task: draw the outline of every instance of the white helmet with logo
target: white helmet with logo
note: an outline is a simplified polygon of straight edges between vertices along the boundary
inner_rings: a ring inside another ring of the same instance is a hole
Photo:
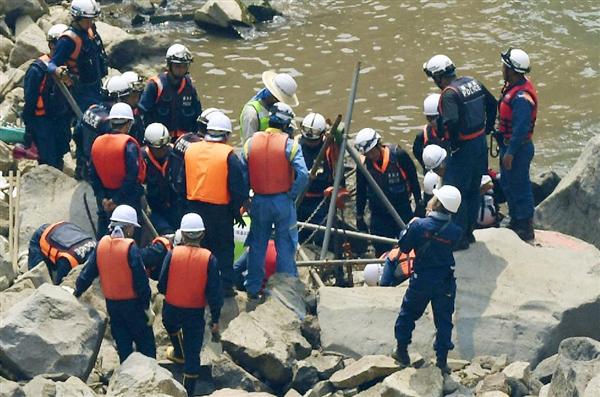
[[[365,154],[374,148],[379,142],[381,138],[380,134],[371,128],[363,128],[358,132],[354,141],[354,146],[361,154]]]
[[[429,170],[433,170],[439,167],[447,157],[447,151],[443,148],[437,145],[433,144],[425,147],[423,151],[422,158],[425,168]]]
[[[63,32],[65,32],[68,28],[68,26],[64,24],[56,24],[52,26],[51,26],[47,33],[47,41],[49,42],[53,42],[57,40]]]
[[[169,143],[170,139],[169,130],[161,123],[152,123],[146,127],[144,135],[144,140],[147,145],[156,148],[160,148],[165,146]]]
[[[447,75],[453,75],[455,71],[455,66],[450,58],[444,55],[434,55],[430,60],[423,64],[423,69],[427,76],[432,77],[442,76]]]
[[[530,72],[530,60],[528,55],[524,50],[510,48],[501,54],[501,58],[503,63],[509,68],[517,72],[522,74]]]
[[[167,64],[175,63],[182,64],[188,64],[193,61],[193,57],[191,53],[185,45],[179,44],[174,44],[169,47],[166,53],[166,60]]]
[[[434,93],[436,94],[431,94],[426,97],[423,104],[423,114],[426,116],[438,116],[439,112],[438,111],[438,106],[439,100],[441,96],[439,93]]]
[[[450,185],[445,185],[438,189],[433,189],[433,194],[440,202],[446,210],[452,213],[456,213],[460,207],[461,201],[461,194],[459,190],[455,187]]]
[[[303,137],[308,140],[317,140],[321,138],[327,127],[326,121],[324,117],[320,114],[310,112],[303,120],[301,126],[301,132]]]
[[[101,11],[99,4],[94,0],[73,0],[70,7],[70,13],[73,17],[78,18],[95,18],[100,15]]]

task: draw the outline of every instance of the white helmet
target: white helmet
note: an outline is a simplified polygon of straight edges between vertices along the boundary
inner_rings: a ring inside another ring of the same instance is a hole
[[[439,179],[439,177],[435,172],[430,170],[425,174],[423,182],[423,189],[426,194],[431,195],[432,195],[434,189],[438,183]]]
[[[517,72],[522,74],[530,72],[530,60],[528,55],[524,50],[510,48],[501,54],[501,58],[503,63],[509,68]]]
[[[113,76],[108,79],[105,84],[104,88],[109,96],[113,98],[118,98],[129,95],[131,92],[131,86],[127,80],[121,75],[116,75],[118,76]]]
[[[206,125],[208,124],[208,121],[212,115],[218,112],[218,113],[222,113],[221,109],[216,108],[212,107],[204,110],[200,115],[197,120],[197,122],[201,124]]]
[[[70,13],[73,17],[78,18],[95,18],[100,15],[101,11],[99,4],[94,0],[73,0],[70,7]]]
[[[427,116],[438,116],[439,112],[438,111],[438,106],[439,100],[441,96],[439,93],[434,93],[436,94],[431,94],[426,97],[423,103],[423,114]]]
[[[483,174],[481,178],[480,187],[482,187],[490,183],[492,183],[492,179],[490,175],[486,174]]]
[[[361,154],[365,154],[374,148],[380,141],[381,137],[374,129],[370,128],[363,128],[358,132],[354,141],[354,146]]]
[[[144,135],[144,140],[147,145],[155,148],[159,148],[163,147],[169,143],[170,139],[169,131],[163,124],[159,123],[152,123],[146,127]]]
[[[450,58],[444,55],[434,55],[430,60],[423,64],[423,69],[427,76],[432,77],[448,75],[453,75],[455,71],[455,66]]]
[[[222,140],[226,136],[231,133],[232,127],[231,120],[224,113],[220,112],[215,112],[210,115],[208,120],[207,127],[207,134],[204,138],[208,141],[215,140]]]
[[[173,63],[184,64],[188,64],[192,62],[193,58],[191,53],[185,45],[179,44],[174,44],[169,47],[166,53],[166,60],[167,64]]]
[[[142,91],[144,88],[144,84],[142,80],[136,72],[132,71],[126,71],[128,72],[124,72],[121,76],[130,86],[130,88],[134,91]]]
[[[452,213],[456,213],[460,207],[461,201],[461,194],[459,190],[455,187],[450,185],[445,185],[438,189],[433,189],[433,194],[440,202],[446,210]]]
[[[310,112],[303,120],[301,126],[301,132],[303,137],[308,140],[317,140],[321,138],[327,127],[326,121],[324,117],[320,114]]]
[[[425,168],[429,170],[433,170],[439,167],[447,157],[447,151],[443,148],[435,144],[431,144],[426,146],[423,151],[422,158]]]
[[[372,263],[365,266],[363,273],[364,278],[365,282],[368,286],[377,286],[379,283],[383,268],[380,264],[376,263]]]
[[[118,205],[114,210],[111,215],[110,220],[114,222],[120,222],[133,225],[134,226],[139,227],[137,215],[136,210],[132,207],[128,205]]]
[[[131,106],[125,103],[121,102],[115,104],[111,107],[110,112],[108,118],[110,120],[134,120],[133,112]]]
[[[49,42],[53,42],[57,40],[63,32],[65,32],[68,28],[68,26],[64,24],[56,24],[52,26],[51,26],[47,33],[47,41]]]
[[[265,86],[274,97],[280,102],[282,102],[294,107],[298,106],[299,102],[296,94],[297,88],[297,83],[293,77],[286,73],[280,73],[278,74],[273,71],[265,71],[262,75],[262,80]]]
[[[195,213],[188,213],[183,216],[181,221],[180,228],[181,232],[197,232],[204,231],[205,227],[201,216]]]

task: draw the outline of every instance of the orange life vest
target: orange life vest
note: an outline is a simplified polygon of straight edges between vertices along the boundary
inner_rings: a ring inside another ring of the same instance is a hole
[[[138,152],[138,172],[137,181],[142,184],[145,178],[146,168],[141,153],[139,145],[134,138],[126,134],[105,134],[98,137],[92,145],[91,154],[92,161],[103,186],[108,189],[118,189],[122,186],[126,173],[126,161],[125,157],[126,147],[129,142],[133,143],[137,146]]]
[[[46,72],[40,84],[38,91],[38,98],[36,102],[36,106],[34,114],[37,116],[43,116],[46,114],[46,110],[43,95],[46,87],[47,80],[48,76]],[[46,54],[43,54],[37,59],[47,65],[50,61],[50,57]]]
[[[198,247],[182,246],[177,246],[173,250],[169,268],[167,285],[165,299],[171,305],[182,308],[202,308],[206,306],[206,296],[205,292],[208,279],[208,266],[211,253],[206,249]]]
[[[234,151],[232,147],[224,143],[216,142],[201,141],[190,144],[184,155],[186,178],[186,183],[187,199],[191,201],[198,201],[213,204],[222,205],[229,204],[231,200],[228,184],[228,155]]]
[[[437,131],[435,127],[427,124],[423,126],[423,142],[424,146],[428,145],[429,141],[436,139],[438,139]]]
[[[375,171],[384,176],[386,172],[391,161],[391,151],[389,146],[383,146],[382,151],[382,162],[381,166],[376,162],[371,162],[372,165]],[[397,160],[392,161],[392,162],[398,170],[403,181],[397,181],[405,184],[408,192],[410,193],[412,190],[406,171],[401,167]],[[366,156],[360,154],[360,158],[363,164],[367,161]]]
[[[65,63],[70,72],[75,74],[79,74],[77,62],[79,55],[81,52],[83,41],[81,38],[73,29],[69,28],[62,33],[59,37],[67,37],[73,41],[75,45],[75,48],[71,54],[69,58]],[[95,39],[95,35],[93,29],[89,28],[87,32],[90,39],[93,40]]]
[[[58,222],[48,226],[41,235],[39,243],[41,252],[52,264],[56,265],[57,261],[62,258],[66,259],[73,268],[82,263],[87,259],[87,255],[96,247],[96,243],[93,238],[85,234],[85,232],[73,224],[65,222]],[[55,236],[57,231],[60,236]]]
[[[106,299],[118,301],[136,299],[137,295],[133,287],[133,277],[128,258],[129,249],[134,242],[134,239],[124,238],[113,238],[109,236],[104,236],[100,241],[97,248],[96,258],[98,270],[100,278],[101,288]]]
[[[391,262],[398,260],[399,271],[400,271],[403,278],[406,279],[410,277],[414,273],[413,266],[415,255],[414,250],[411,250],[408,254],[401,252],[399,248],[395,248],[384,254],[379,258],[384,259],[388,258]]]
[[[287,156],[285,151],[288,138],[288,135],[280,132],[276,133],[256,132],[251,139],[249,151],[247,155],[248,159],[249,178],[250,186],[256,194],[260,194],[267,195],[288,192],[292,186],[293,182],[293,169]]]
[[[531,139],[534,129],[537,115],[538,101],[536,89],[530,81],[527,78],[524,83],[511,86],[505,85],[502,92],[498,107],[499,108],[498,117],[499,124],[498,127],[498,131],[503,135],[505,139],[510,139],[512,135],[512,101],[518,92],[523,91],[525,99],[531,103],[533,107],[531,117],[531,121],[528,133],[527,138]]]

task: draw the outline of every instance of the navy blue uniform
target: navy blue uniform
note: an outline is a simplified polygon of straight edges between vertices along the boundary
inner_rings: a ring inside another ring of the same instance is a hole
[[[145,148],[142,153],[146,164],[146,198],[151,211],[150,218],[159,235],[169,234],[174,233],[178,226],[180,220],[176,210],[176,200],[175,195],[170,186],[168,178],[169,173],[170,161],[172,149],[169,146],[167,155],[162,159],[155,158],[151,153],[149,148]]]
[[[84,179],[89,180],[91,148],[96,138],[101,135],[108,133],[112,131],[112,127],[108,118],[112,104],[108,102],[98,104],[94,104],[85,110],[82,119],[78,120],[74,130],[73,138],[76,145],[76,158],[77,174]]]
[[[118,301],[106,299],[106,305],[110,321],[111,333],[116,345],[120,361],[123,362],[133,351],[134,341],[137,351],[149,357],[156,358],[156,351],[154,335],[151,327],[147,325],[147,319],[144,312],[150,305],[151,292],[147,276],[138,247],[132,243],[128,253],[128,261],[132,272],[133,288],[137,296],[137,299],[123,300]],[[77,279],[74,296],[78,297],[82,295],[99,275],[97,264],[96,251],[94,251]]]
[[[187,133],[178,138],[174,144],[173,149],[170,154],[168,172],[168,178],[171,190],[173,191],[176,197],[176,210],[178,222],[180,221],[186,210],[186,202],[185,185],[186,181],[185,174],[185,166],[184,159],[185,153],[190,144],[202,140],[202,138],[195,133]]]
[[[25,75],[24,82],[24,106],[22,115],[26,128],[27,145],[33,141],[37,146],[39,155],[38,164],[47,164],[61,170],[64,164],[63,157],[69,150],[69,142],[71,138],[70,125],[72,114],[66,100],[56,85],[53,77],[47,74],[48,68],[46,63],[50,57],[42,56],[30,65]]]
[[[462,229],[450,221],[450,215],[433,212],[427,217],[414,220],[402,234],[399,243],[399,247],[402,252],[408,253],[414,248],[416,255],[413,265],[414,272],[410,279],[409,286],[404,297],[399,315],[395,325],[395,336],[399,345],[408,346],[411,342],[412,333],[415,327],[415,323],[422,315],[427,306],[431,301],[433,311],[434,321],[437,331],[434,346],[437,356],[445,361],[448,351],[454,347],[451,341],[452,323],[452,316],[454,309],[456,290],[456,283],[454,275],[454,269],[455,263],[452,251],[453,245],[461,238]]]

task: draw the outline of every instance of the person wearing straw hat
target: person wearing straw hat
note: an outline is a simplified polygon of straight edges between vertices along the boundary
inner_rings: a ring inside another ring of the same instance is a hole
[[[262,75],[262,80],[265,87],[260,91],[245,104],[241,112],[240,117],[241,136],[243,141],[247,141],[256,131],[265,131],[269,126],[270,111],[273,105],[278,102],[284,103],[292,107],[298,106],[299,102],[296,94],[297,88],[297,84],[294,78],[288,74],[284,73],[277,74],[273,71],[265,71]]]
[[[139,249],[132,238],[135,229],[140,227],[135,209],[127,205],[119,205],[113,212],[110,219],[110,235],[104,236],[100,241],[76,281],[74,295],[79,298],[90,286],[96,278],[100,276],[100,285],[106,300],[106,305],[111,327],[111,331],[121,363],[125,361],[132,352],[134,343],[137,351],[151,358],[156,358],[156,347],[152,326],[155,316],[151,306],[151,292],[148,279]]]

